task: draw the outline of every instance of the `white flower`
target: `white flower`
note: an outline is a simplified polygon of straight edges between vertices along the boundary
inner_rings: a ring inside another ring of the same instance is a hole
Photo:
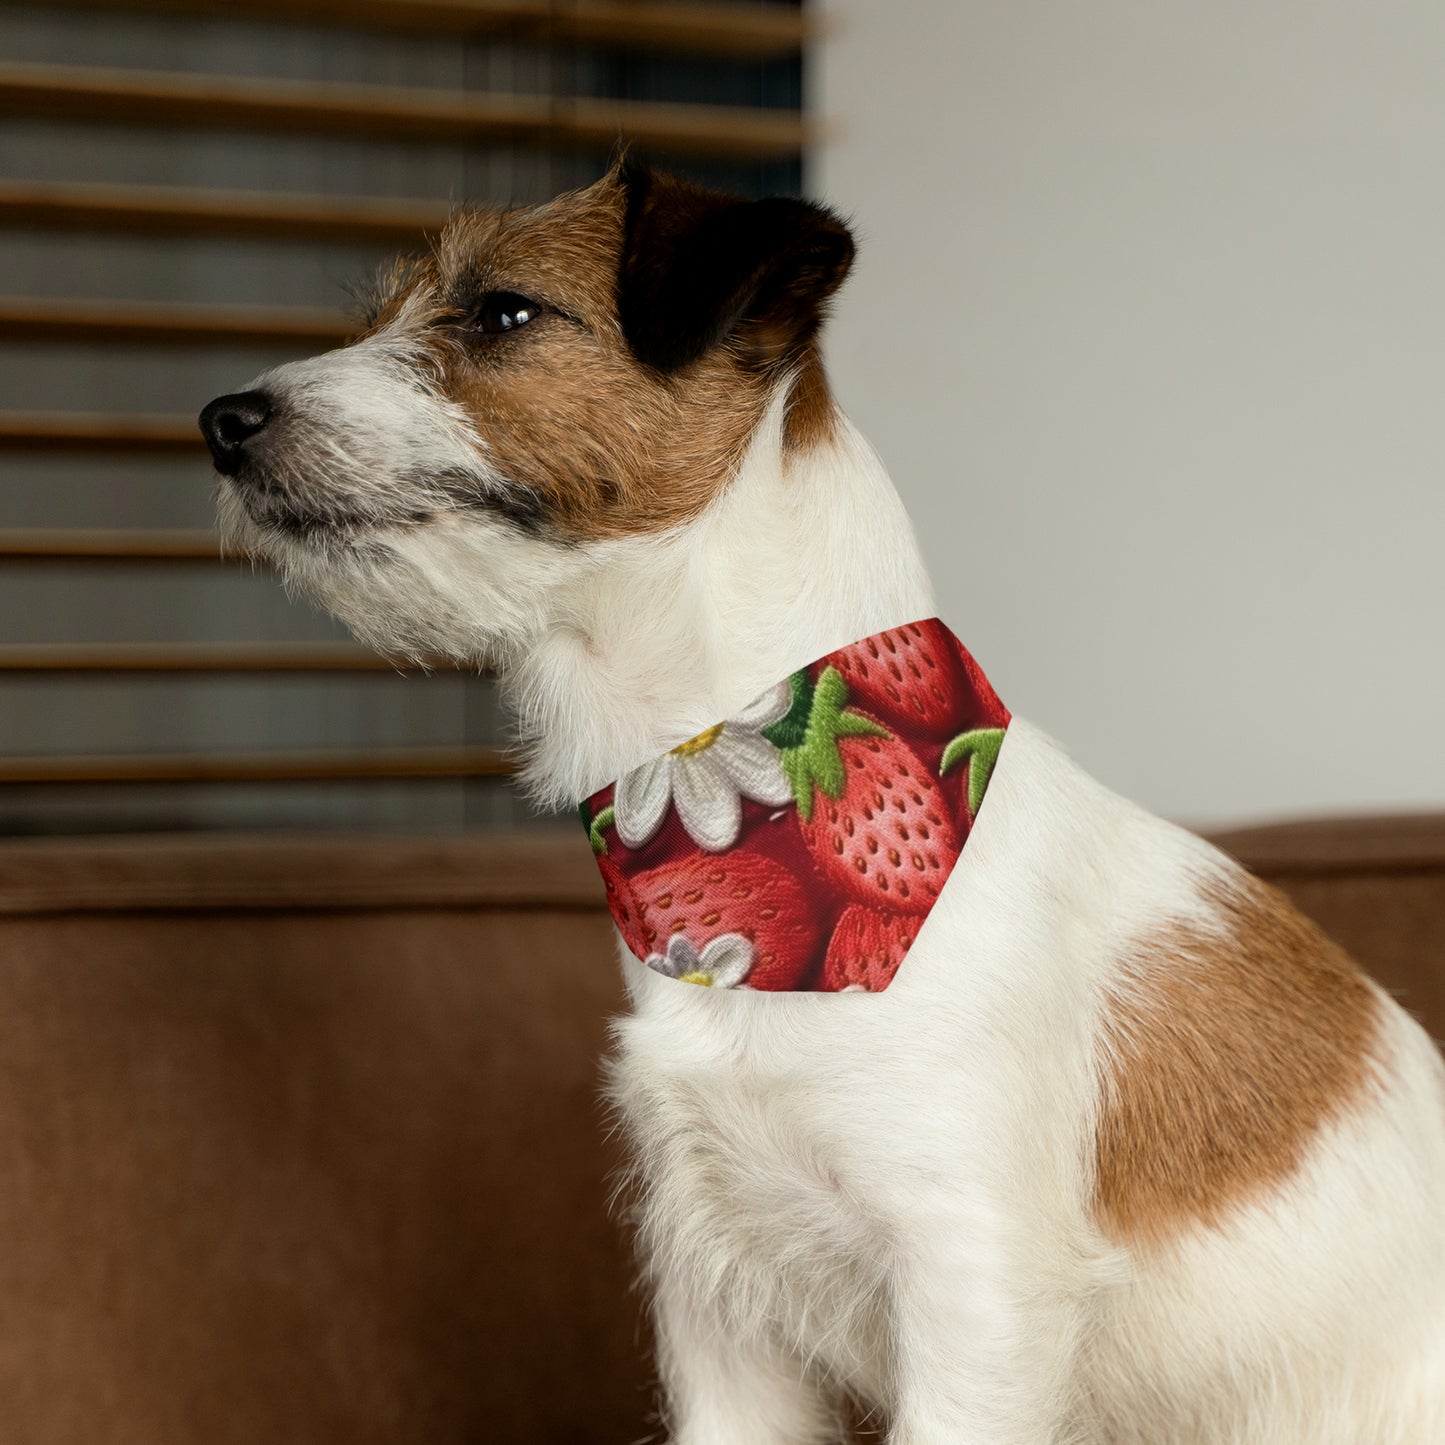
[[[720,852],[735,844],[741,824],[741,797],[776,807],[793,801],[793,792],[782,770],[781,754],[761,733],[785,714],[791,703],[791,686],[785,681],[768,690],[735,717],[713,727],[623,776],[614,795],[615,824],[620,840],[631,849],[647,843],[660,828],[673,802],[691,840],[707,851]]]
[[[754,959],[753,945],[739,934],[723,934],[712,939],[699,951],[684,934],[679,932],[672,935],[667,944],[666,955],[653,953],[645,960],[648,966],[671,978],[705,986],[732,988],[740,986],[750,973]]]

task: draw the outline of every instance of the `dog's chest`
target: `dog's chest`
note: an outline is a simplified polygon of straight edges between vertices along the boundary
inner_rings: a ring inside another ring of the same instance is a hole
[[[877,1378],[886,1249],[869,1197],[869,1071],[857,1053],[841,1045],[848,1035],[847,1022],[805,1006],[831,1000],[805,999],[801,1020],[794,999],[774,998],[749,1023],[745,1040],[737,1037],[736,1010],[665,1006],[654,1012],[646,1007],[620,1025],[613,1083],[645,1181],[640,1213],[653,1258],[658,1248],[695,1277],[708,1280],[754,1328],[781,1333],[821,1364],[856,1378]],[[729,1004],[736,1000],[702,998],[699,1004]],[[679,985],[659,980],[674,995]]]

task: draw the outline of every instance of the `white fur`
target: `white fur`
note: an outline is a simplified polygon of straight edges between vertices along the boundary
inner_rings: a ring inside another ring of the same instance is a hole
[[[1242,1208],[1223,1230],[1196,1228],[1159,1253],[1133,1253],[1104,1238],[1090,1213],[1103,999],[1134,942],[1173,918],[1211,923],[1205,890],[1234,867],[1207,845],[1116,798],[1077,770],[1043,735],[1019,719],[1011,726],[977,828],[893,986],[881,996],[721,992],[678,985],[621,952],[635,1011],[618,1025],[612,1090],[636,1149],[644,1257],[654,1289],[670,1427],[675,1445],[808,1445],[833,1440],[844,1389],[878,1404],[895,1445],[1426,1445],[1445,1437],[1445,1069],[1424,1034],[1388,1000],[1380,1096],[1322,1134],[1286,1190]],[[563,548],[470,513],[388,533],[357,555],[257,534],[242,514],[231,521],[374,643],[496,661],[521,725],[532,785],[543,798],[568,803],[740,707],[791,670],[854,639],[934,613],[931,593],[906,517],[876,456],[846,423],[833,443],[786,460],[780,392],[734,481],[701,519],[669,535]],[[329,406],[350,380],[326,358],[269,383]],[[397,402],[425,438],[458,437],[420,387]],[[459,443],[484,460],[484,437]],[[393,402],[367,392],[374,416]]]

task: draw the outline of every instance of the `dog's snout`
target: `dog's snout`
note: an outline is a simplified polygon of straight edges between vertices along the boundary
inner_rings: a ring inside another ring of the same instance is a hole
[[[273,412],[272,398],[263,391],[249,391],[241,393],[224,395],[210,402],[200,413],[199,424],[218,471],[227,476],[235,475],[242,466],[248,441],[265,428]]]

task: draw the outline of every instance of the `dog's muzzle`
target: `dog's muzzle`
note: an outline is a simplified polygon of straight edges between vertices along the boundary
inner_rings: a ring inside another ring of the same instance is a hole
[[[247,446],[267,425],[273,414],[274,406],[272,398],[263,391],[248,391],[241,393],[224,395],[210,402],[199,414],[199,426],[212,456],[216,470],[224,476],[231,477],[238,474],[247,461]]]

